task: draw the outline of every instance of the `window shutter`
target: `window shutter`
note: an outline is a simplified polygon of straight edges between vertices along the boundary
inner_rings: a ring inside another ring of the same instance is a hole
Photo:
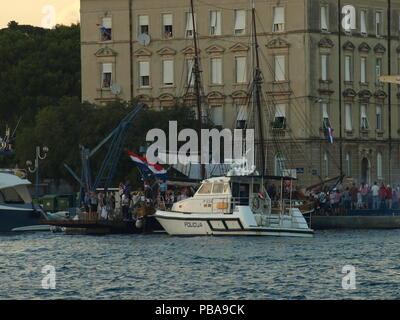
[[[328,29],[327,22],[327,8],[326,6],[322,6],[321,9],[321,14],[320,12],[321,16],[321,28],[322,30],[326,30]]]
[[[235,13],[235,30],[245,29],[245,10],[236,10]]]
[[[111,29],[112,27],[112,19],[108,17],[106,19],[106,17],[102,19],[103,28],[104,27],[108,29]]]
[[[164,60],[163,63],[163,83],[166,84],[173,84],[174,82],[174,74],[173,61],[171,60]]]
[[[239,121],[247,120],[247,106],[245,105],[238,105],[237,118],[238,122]]]
[[[139,68],[141,70],[139,70],[141,78],[143,76],[150,76],[149,63],[148,61],[142,61],[140,62],[139,63]]]
[[[345,81],[351,81],[351,58],[350,56],[346,56],[345,59]]]
[[[112,73],[112,63],[103,63],[103,73]]]
[[[163,17],[163,23],[164,27],[166,25],[172,25],[172,14],[164,14]]]
[[[139,18],[139,25],[142,26],[149,25],[149,16],[145,15],[140,15]]]
[[[326,79],[327,81],[327,66],[328,68],[327,61],[327,55],[321,55],[321,79],[325,81]]]
[[[367,58],[363,57],[361,59],[361,75],[360,73],[361,82],[364,83],[366,82],[366,59]]]
[[[328,104],[324,103],[323,102],[322,107],[323,119],[329,119],[328,108]]]
[[[286,105],[284,104],[276,104],[275,109],[275,118],[279,118],[282,117],[286,118]]]
[[[236,82],[238,83],[242,83],[246,82],[246,57],[238,57],[234,60],[236,60]]]
[[[194,65],[194,61],[192,60],[187,60],[187,73],[188,71],[187,78],[187,82],[189,85],[193,85],[194,83],[194,74],[191,73],[193,72],[192,70]]]
[[[285,73],[285,56],[275,56],[275,81],[282,81],[286,80]]]
[[[367,33],[366,22],[366,12],[367,11],[363,10],[361,12],[361,32],[362,34],[366,34]]]
[[[191,30],[189,31],[193,31],[193,25],[192,14],[193,13],[189,12],[186,14],[187,20],[186,27],[186,31]],[[196,22],[196,14],[194,14],[195,24]]]
[[[214,124],[217,125],[222,125],[223,123],[223,107],[220,105],[214,105],[212,106],[211,107],[211,118]]]
[[[218,59],[213,59],[211,60],[212,76],[212,83],[217,84],[223,83],[222,82],[222,66],[221,59],[217,58]]]
[[[350,104],[346,104],[345,107],[345,115],[346,121],[345,119],[346,130],[351,131],[352,129],[352,119],[351,110],[351,106]]]
[[[274,24],[284,24],[284,7],[275,7],[274,10]]]

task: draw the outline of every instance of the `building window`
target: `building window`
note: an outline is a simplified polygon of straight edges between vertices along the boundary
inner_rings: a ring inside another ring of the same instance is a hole
[[[284,11],[284,7],[275,7],[273,10],[274,17],[273,20],[273,32],[283,32],[285,28],[285,22]]]
[[[321,30],[326,31],[328,31],[328,22],[327,24],[328,18],[327,12],[328,10],[327,6],[321,6],[320,11],[320,24]]]
[[[274,67],[275,65],[275,81],[284,81],[286,80],[285,63],[285,56],[275,56],[274,58],[275,62]]]
[[[104,17],[102,20],[102,24],[100,27],[99,25],[101,37],[101,41],[108,41],[112,40],[112,19],[109,17]]]
[[[360,82],[364,84],[367,82],[366,79],[366,57],[361,57],[360,74]]]
[[[382,131],[383,129],[382,112],[382,106],[380,105],[376,105],[376,128],[378,131]]]
[[[286,105],[284,104],[276,104],[275,107],[275,114],[274,121],[272,127],[275,129],[284,129],[286,124]]]
[[[221,12],[219,11],[211,11],[210,14],[210,35],[221,35]]]
[[[193,72],[194,62],[194,60],[193,59],[189,59],[188,61],[187,59],[187,83],[189,86],[193,86],[195,82],[195,76]]]
[[[222,84],[222,59],[220,58],[214,58],[212,59],[211,60],[211,83],[214,84]]]
[[[345,56],[345,81],[347,82],[351,82],[352,80],[352,69],[351,56]]]
[[[188,37],[193,37],[194,28],[193,27],[193,19],[192,14],[193,13],[189,12],[187,13],[186,14],[186,25],[185,36]],[[196,16],[196,14],[194,14],[195,23],[197,23]]]
[[[139,19],[139,35],[142,34],[149,34],[149,16],[145,15],[140,15],[138,21]]]
[[[377,154],[377,177],[378,179],[382,179],[383,177],[382,155],[379,151]]]
[[[235,10],[235,21],[234,34],[243,34],[245,33],[246,15],[246,11],[244,10]]]
[[[103,63],[102,66],[102,73],[101,88],[110,88],[112,84],[112,63]]]
[[[376,35],[377,37],[381,36],[382,20],[382,12],[376,12],[375,15],[375,25]]]
[[[328,55],[321,55],[321,80],[326,81],[328,80]]]
[[[324,169],[325,177],[328,177],[329,175],[329,161],[328,154],[326,151],[324,154]]]
[[[346,175],[349,177],[353,176],[352,175],[352,170],[351,157],[350,153],[347,153],[346,156]]]
[[[346,131],[352,131],[352,108],[351,104],[345,104],[345,127]]]
[[[236,77],[235,81],[237,82],[235,83],[246,83],[247,79],[246,70],[246,57],[236,57],[235,60]]]
[[[174,84],[174,64],[173,60],[163,60],[163,85],[168,86],[170,86]]]
[[[146,87],[150,85],[150,63],[147,61],[140,61],[139,64],[139,75],[140,77],[139,82],[141,87]]]
[[[380,79],[379,79],[382,73],[382,58],[376,58],[376,82],[377,84],[380,83]]]
[[[222,105],[211,105],[211,119],[214,125],[218,126],[222,126],[223,124],[223,109]]]
[[[173,18],[172,14],[163,14],[163,37],[164,39],[168,39],[173,37]]]
[[[360,15],[360,31],[363,36],[367,35],[367,11],[365,10],[361,10]]]
[[[275,175],[278,176],[283,176],[285,168],[285,160],[284,156],[280,153],[277,153],[275,156]]]
[[[237,115],[236,128],[241,129],[247,128],[246,127],[247,117],[247,106],[245,105],[237,105]]]
[[[322,103],[322,112],[323,128],[326,129],[330,127],[331,126],[330,123],[328,109],[328,104],[326,103]]]
[[[361,104],[361,130],[368,130],[369,128],[369,124],[367,116],[367,104]]]

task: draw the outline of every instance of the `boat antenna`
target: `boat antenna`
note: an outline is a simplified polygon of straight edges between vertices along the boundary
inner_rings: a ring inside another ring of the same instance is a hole
[[[190,0],[191,9],[191,13],[193,33],[194,51],[195,51],[194,56],[194,63],[192,71],[194,75],[194,87],[196,98],[196,102],[198,118],[198,151],[200,166],[200,176],[201,180],[205,180],[205,166],[201,162],[202,146],[201,141],[201,132],[203,124],[202,123],[202,116],[201,95],[200,91],[201,85],[201,80],[200,73],[199,60],[197,40],[196,26],[195,21],[193,0]]]
[[[260,145],[261,163],[261,175],[265,175],[265,163],[266,155],[265,157],[264,138],[262,121],[261,98],[260,96],[261,92],[261,87],[262,79],[260,66],[259,55],[259,47],[257,39],[257,34],[255,16],[255,8],[253,0],[252,11],[253,34],[255,51],[256,65],[254,76],[255,92],[257,112],[258,114],[258,121]]]

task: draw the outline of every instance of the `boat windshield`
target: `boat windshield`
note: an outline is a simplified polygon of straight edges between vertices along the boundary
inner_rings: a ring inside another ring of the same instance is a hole
[[[23,199],[20,196],[14,188],[7,188],[0,190],[0,203],[14,203],[18,204],[20,203],[24,203]]]
[[[201,195],[210,194],[225,194],[229,192],[229,184],[227,183],[220,182],[216,182],[214,183],[206,183],[202,184],[202,185],[197,192],[197,194]]]

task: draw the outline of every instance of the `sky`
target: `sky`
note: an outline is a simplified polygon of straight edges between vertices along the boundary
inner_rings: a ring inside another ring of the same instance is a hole
[[[49,28],[57,24],[64,24],[68,25],[79,21],[79,4],[80,0],[13,0],[8,1],[7,5],[2,7],[0,11],[0,28],[6,27],[8,22],[14,20],[20,24],[27,24],[42,27]]]

